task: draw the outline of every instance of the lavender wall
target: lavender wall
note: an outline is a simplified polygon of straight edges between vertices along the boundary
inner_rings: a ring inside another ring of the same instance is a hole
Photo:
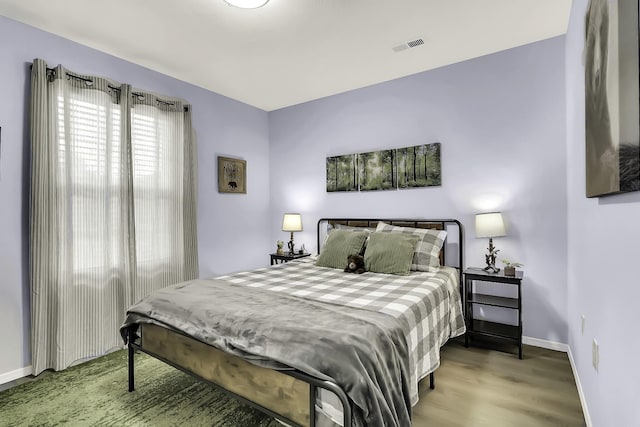
[[[584,42],[584,20],[588,0],[574,0],[566,41],[567,120],[568,246],[569,259],[568,302],[569,343],[593,426],[640,426],[640,395],[638,354],[640,354],[640,344],[635,331],[640,293],[638,274],[638,243],[640,239],[640,192],[590,199],[585,198],[585,126],[584,67],[582,61]],[[600,362],[598,372],[592,366],[592,341],[595,337],[600,346]],[[581,315],[586,315],[586,328],[582,335]]]
[[[187,99],[193,106],[193,125],[197,134],[199,171],[198,227],[200,262],[200,273],[202,277],[265,265],[268,261],[266,251],[271,245],[264,231],[269,224],[268,114],[263,111],[53,35],[0,16],[0,125],[3,129],[0,166],[0,376],[30,365],[29,331],[28,242],[29,137],[28,132],[29,64],[36,57],[44,59],[51,65],[61,64],[77,72],[104,76],[158,93]],[[239,156],[248,162],[248,195],[217,194],[216,155]]]
[[[525,263],[524,298],[524,332],[526,336],[567,343],[567,282],[565,100],[564,37],[559,37],[370,87],[287,108],[270,113],[271,240],[286,239],[286,233],[278,232],[283,212],[300,211],[305,231],[297,234],[296,241],[314,248],[316,219],[326,216],[377,217],[452,217],[460,219],[466,227],[466,266],[483,266],[486,240],[475,239],[473,225],[474,213],[497,209],[503,211],[509,235],[495,240],[503,256]],[[437,142],[442,142],[442,186],[435,188],[355,193],[325,193],[325,160],[326,156]]]

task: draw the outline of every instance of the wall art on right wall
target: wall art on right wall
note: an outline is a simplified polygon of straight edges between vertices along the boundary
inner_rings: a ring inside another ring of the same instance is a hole
[[[640,190],[640,103],[638,23],[638,1],[590,0],[586,15],[585,64],[586,172],[586,197],[594,197]]]

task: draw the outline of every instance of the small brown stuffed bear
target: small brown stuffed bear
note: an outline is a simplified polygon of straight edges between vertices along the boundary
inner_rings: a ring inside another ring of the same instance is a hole
[[[347,257],[348,261],[347,265],[343,271],[351,273],[361,274],[365,272],[365,266],[364,257],[358,254],[352,254]]]

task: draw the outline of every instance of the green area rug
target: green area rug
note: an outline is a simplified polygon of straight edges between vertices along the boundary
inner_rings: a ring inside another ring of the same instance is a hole
[[[211,426],[282,427],[274,419],[248,406],[244,405],[208,384],[143,354],[136,354],[136,390],[130,394],[127,390],[127,351],[118,351],[111,354],[57,373],[43,374],[43,377],[0,393],[0,426],[55,426],[59,425],[80,426]]]

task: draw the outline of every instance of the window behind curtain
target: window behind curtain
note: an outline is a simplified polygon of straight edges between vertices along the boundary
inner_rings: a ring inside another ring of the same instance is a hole
[[[105,94],[97,103],[95,92],[88,96],[86,91],[74,91],[58,98],[58,159],[61,170],[61,185],[66,185],[71,197],[69,203],[73,213],[72,244],[74,248],[73,269],[76,273],[90,273],[91,269],[109,267],[110,261],[118,257],[122,243],[110,236],[109,230],[119,226],[123,220],[117,201],[111,199],[117,198],[127,184],[122,178],[122,158],[120,139],[121,115],[119,107]],[[137,267],[141,281],[147,282],[169,274],[179,281],[183,274],[183,256],[182,235],[183,226],[182,203],[183,151],[182,137],[185,129],[182,115],[164,111],[148,105],[137,105],[132,108],[131,121],[131,133]],[[114,196],[104,198],[104,189]],[[65,112],[68,125],[65,129]]]
[[[120,107],[109,94],[93,91],[71,89],[58,93],[57,102],[58,177],[59,192],[67,196],[59,199],[60,211],[67,211],[69,215],[60,217],[63,240],[58,244],[71,247],[67,262],[67,268],[77,274],[91,275],[92,271],[118,267],[123,249],[115,231],[125,220],[119,198],[123,181],[123,154],[121,150],[120,134],[121,120]]]

